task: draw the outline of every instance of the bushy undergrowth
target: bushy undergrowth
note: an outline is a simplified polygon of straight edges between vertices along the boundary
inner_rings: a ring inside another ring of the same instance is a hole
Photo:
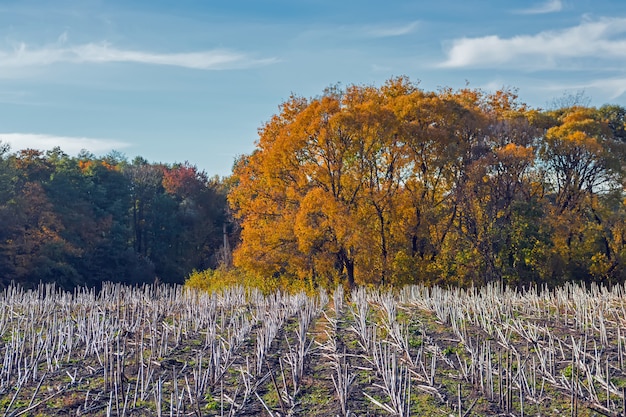
[[[210,269],[199,271],[193,271],[188,277],[185,282],[185,287],[189,289],[201,290],[209,292],[221,291],[234,285],[240,285],[246,288],[255,288],[267,294],[280,290],[293,294],[299,292],[304,291],[308,294],[312,294],[316,291],[315,286],[312,282],[291,279],[284,275],[273,277],[260,276],[243,270],[238,268],[220,268],[214,269]]]

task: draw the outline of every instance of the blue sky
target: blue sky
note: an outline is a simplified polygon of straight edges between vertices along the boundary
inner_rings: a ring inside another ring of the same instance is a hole
[[[70,155],[84,148],[100,156],[115,148],[131,159],[139,155],[153,162],[191,162],[211,175],[229,175],[235,156],[253,151],[258,130],[292,93],[311,98],[332,84],[380,84],[394,76],[405,75],[425,89],[475,87],[491,91],[504,87],[518,88],[521,99],[532,106],[545,108],[563,95],[583,92],[595,107],[609,102],[626,106],[626,2],[618,0],[549,0],[527,1],[445,0],[431,1],[275,0],[271,1],[161,0],[1,0],[0,5],[0,140],[11,143],[13,151],[29,147],[48,149],[58,145]]]

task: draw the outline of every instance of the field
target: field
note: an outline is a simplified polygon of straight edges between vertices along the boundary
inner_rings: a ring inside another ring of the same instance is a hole
[[[100,292],[80,288],[71,294],[46,285],[29,291],[13,286],[0,293],[0,416],[92,415],[97,416],[387,416],[625,416],[626,294],[624,286],[587,288],[572,284],[552,290],[532,288],[520,292],[495,285],[465,290],[410,286],[393,290],[357,288],[348,297],[339,286],[332,294],[322,290],[317,295],[273,293],[268,295],[238,286],[212,295],[164,285],[136,287],[106,284]]]

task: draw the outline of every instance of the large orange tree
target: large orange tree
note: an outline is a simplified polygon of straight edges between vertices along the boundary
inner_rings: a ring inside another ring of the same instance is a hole
[[[563,109],[551,112],[530,109],[518,100],[515,90],[503,90],[490,94],[474,89],[424,91],[405,77],[388,80],[382,87],[360,86],[327,89],[321,96],[309,99],[294,96],[281,105],[280,111],[260,129],[256,150],[236,163],[229,201],[241,228],[241,242],[234,254],[235,266],[266,276],[285,276],[327,285],[343,279],[349,285],[368,283],[434,282],[453,281],[463,283],[503,280],[516,284],[551,278],[566,270],[553,265],[561,252],[558,230],[575,205],[578,213],[588,208],[599,214],[605,207],[604,240],[612,252],[609,261],[616,263],[619,241],[608,229],[618,227],[621,207],[602,203],[621,180],[614,131],[619,112],[593,109]],[[576,275],[583,278],[601,270],[591,258],[603,259],[594,249],[577,255],[588,258],[586,272]],[[596,224],[591,229],[599,229],[598,220],[588,216],[580,221]]]

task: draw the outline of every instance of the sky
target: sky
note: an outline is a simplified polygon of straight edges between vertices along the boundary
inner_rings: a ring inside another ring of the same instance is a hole
[[[467,86],[491,92],[502,88],[517,88],[520,100],[537,108],[548,108],[565,97],[582,95],[589,105],[618,104],[626,107],[626,2],[622,0],[549,0],[525,1],[449,0],[427,1],[405,0],[368,1],[358,0],[170,0],[0,0],[0,140],[9,143],[13,151],[28,148],[46,150],[58,146],[72,156],[85,149],[100,157],[115,149],[131,160],[138,155],[152,162],[174,163],[187,161],[210,175],[228,176],[236,157],[254,151],[258,131],[290,96],[316,97],[328,86],[379,85],[393,77],[405,76],[429,92],[443,87],[460,88]]]

